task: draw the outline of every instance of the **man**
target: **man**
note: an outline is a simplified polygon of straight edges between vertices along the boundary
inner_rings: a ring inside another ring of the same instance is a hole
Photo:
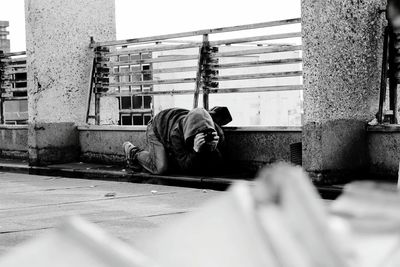
[[[198,174],[212,172],[218,169],[222,163],[222,158],[219,149],[223,139],[223,133],[217,124],[215,124],[209,112],[202,108],[197,108],[190,111],[185,109],[175,108],[160,111],[148,125],[146,134],[148,146],[148,150],[143,150],[135,146],[129,142],[125,142],[123,146],[128,164],[134,171],[143,168],[153,174],[164,174],[169,171],[176,171],[190,174]],[[230,112],[224,107],[219,107],[215,110],[211,111],[217,121],[224,123],[231,121]]]

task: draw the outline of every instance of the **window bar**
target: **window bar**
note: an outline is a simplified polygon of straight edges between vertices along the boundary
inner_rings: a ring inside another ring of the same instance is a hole
[[[150,105],[151,111],[150,115],[150,119],[153,118],[154,114],[154,96],[150,96],[151,98]],[[149,65],[150,75],[150,77],[148,77],[152,80],[154,79],[153,72],[153,65],[151,62]],[[149,91],[153,91],[154,89],[154,85],[150,85],[149,90]],[[149,53],[149,58],[152,58],[153,54],[151,53]]]
[[[139,70],[141,71],[139,76],[139,80],[140,82],[144,81],[143,76],[144,76],[143,72],[142,53],[141,51],[139,54]],[[141,99],[141,107],[139,108],[143,108],[144,106],[144,98],[143,96],[139,96]],[[145,116],[141,115],[142,121],[142,125],[144,125],[144,117]],[[143,84],[141,84],[140,87],[140,91],[143,92]],[[133,121],[132,123],[134,124]],[[132,97],[131,98],[132,100]]]
[[[133,90],[132,92],[133,86],[131,85],[129,85],[129,92],[130,98],[129,96],[130,108],[132,109],[134,104],[133,97]],[[134,75],[128,75],[128,80],[129,82],[133,82],[134,80]],[[128,115],[131,117],[131,121],[130,125],[133,125],[133,118],[132,114]],[[131,70],[132,66],[134,67],[134,65],[128,65],[128,70]],[[129,60],[132,60],[132,54],[128,54],[129,58]],[[121,98],[122,100],[122,97]]]

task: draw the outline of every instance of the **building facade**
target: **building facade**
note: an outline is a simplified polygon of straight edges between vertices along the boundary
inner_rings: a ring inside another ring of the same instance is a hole
[[[10,51],[10,40],[6,37],[8,37],[9,33],[7,30],[7,27],[9,27],[9,22],[7,21],[0,21],[0,51],[2,51],[5,53],[11,52]]]

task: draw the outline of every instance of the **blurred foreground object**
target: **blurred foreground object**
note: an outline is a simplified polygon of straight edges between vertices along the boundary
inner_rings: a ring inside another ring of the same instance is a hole
[[[374,267],[394,267],[400,266],[400,193],[397,188],[396,184],[380,183],[369,181],[359,181],[346,185],[343,194],[331,205],[331,212],[334,216],[331,222],[332,227],[342,238],[342,243],[351,249],[350,261],[357,264],[353,266]]]
[[[75,217],[59,229],[49,232],[35,240],[18,247],[0,259],[0,266],[78,266],[134,266],[193,267],[237,267],[241,266],[298,267],[400,267],[400,194],[395,184],[389,184],[370,182],[354,182],[346,186],[343,194],[336,201],[330,202],[329,215],[325,204],[320,198],[308,177],[301,168],[284,163],[278,163],[262,170],[254,182],[238,181],[225,193],[194,211],[184,216],[150,236],[139,245],[140,252],[128,248],[121,242],[109,237],[95,226]]]
[[[143,252],[161,265],[171,267],[212,266],[225,267],[244,266],[248,267],[253,266],[312,267],[310,266],[339,267],[347,266],[341,253],[332,236],[328,227],[328,217],[324,209],[322,201],[316,193],[307,176],[300,167],[294,167],[288,164],[280,163],[261,172],[258,179],[253,183],[242,181],[235,183],[226,194],[210,202],[181,220],[161,231],[147,242],[142,248]]]
[[[142,256],[139,252],[135,251],[120,241],[109,236],[96,226],[79,218],[71,218],[69,221],[57,229],[51,231],[34,240],[28,242],[20,246],[18,246],[0,259],[0,266],[3,267],[65,267],[121,267],[147,267],[154,266]]]

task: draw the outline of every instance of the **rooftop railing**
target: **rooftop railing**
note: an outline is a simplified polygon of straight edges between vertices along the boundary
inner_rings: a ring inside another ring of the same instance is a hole
[[[152,100],[144,98],[152,96],[193,94],[193,107],[199,106],[199,97],[202,93],[203,108],[209,109],[209,94],[238,93],[302,90],[301,82],[289,84],[262,82],[271,79],[298,77],[301,81],[302,74],[301,67],[294,70],[288,70],[282,66],[293,65],[301,65],[301,18],[292,19],[220,28],[162,35],[140,38],[92,43],[95,55],[93,65],[91,89],[95,95],[95,115],[87,118],[95,118],[95,123],[100,124],[100,97],[105,96],[114,96],[120,98],[120,116],[127,114],[145,114],[148,120],[152,115],[152,109],[148,104]],[[123,103],[124,97],[133,97],[131,103]],[[261,30],[270,29],[268,34],[258,34]],[[134,107],[135,97],[142,97],[136,101],[141,105]]]

